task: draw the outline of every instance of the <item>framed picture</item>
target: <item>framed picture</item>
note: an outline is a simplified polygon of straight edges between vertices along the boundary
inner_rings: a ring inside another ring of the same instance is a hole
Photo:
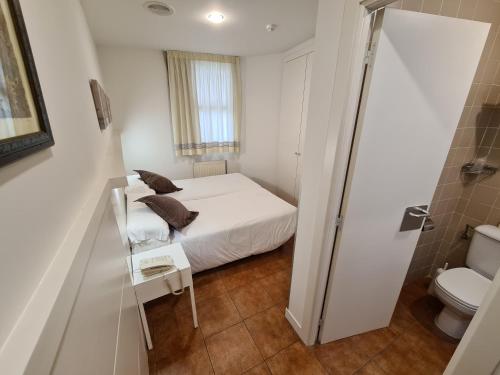
[[[109,124],[111,124],[112,120],[110,104],[110,101],[104,90],[98,82],[97,80],[91,79],[90,84],[91,90],[95,106],[98,120],[101,131],[107,128]]]
[[[0,166],[6,164],[53,145],[54,141],[50,126],[36,69],[23,18],[19,0],[0,0]]]

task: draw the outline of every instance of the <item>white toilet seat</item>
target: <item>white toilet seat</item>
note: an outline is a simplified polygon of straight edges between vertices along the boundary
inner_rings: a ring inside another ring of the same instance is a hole
[[[450,336],[458,339],[462,337],[470,322],[480,305],[491,283],[490,280],[471,269],[463,267],[448,270],[439,275],[435,280],[435,292],[437,297],[443,302],[445,306],[439,315],[435,318],[435,324],[444,332]]]
[[[452,299],[454,303],[459,305],[474,312],[478,309],[491,283],[489,279],[481,275],[475,271],[469,268],[462,267],[448,270],[439,275],[436,279],[436,287],[442,292],[446,294],[448,298]]]

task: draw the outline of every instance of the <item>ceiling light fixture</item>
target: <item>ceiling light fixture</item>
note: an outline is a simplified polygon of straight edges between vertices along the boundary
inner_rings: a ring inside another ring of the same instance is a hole
[[[169,16],[173,14],[174,14],[174,9],[170,6],[164,3],[157,1],[148,1],[143,4],[144,8],[157,15],[165,16]]]
[[[207,19],[211,22],[215,24],[219,24],[223,22],[224,20],[224,16],[223,14],[219,12],[213,11],[214,12],[210,12],[207,16]]]

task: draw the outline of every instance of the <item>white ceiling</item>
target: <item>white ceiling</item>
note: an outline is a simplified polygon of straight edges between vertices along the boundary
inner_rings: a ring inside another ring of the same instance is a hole
[[[175,8],[175,14],[171,16],[159,16],[151,13],[142,7],[144,0],[81,0],[92,33],[97,44],[142,47],[160,49],[172,49],[236,55],[256,55],[284,51],[314,36],[318,0],[164,0],[163,2]],[[216,25],[209,23],[205,15],[214,10],[224,13],[225,19],[222,24]],[[271,23],[277,24],[278,28],[273,32],[266,32],[265,26]]]

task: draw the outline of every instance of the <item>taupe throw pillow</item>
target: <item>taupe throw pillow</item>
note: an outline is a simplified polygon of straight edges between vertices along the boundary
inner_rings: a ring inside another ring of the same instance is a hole
[[[172,181],[165,177],[152,172],[147,171],[143,170],[133,170],[139,174],[141,179],[152,189],[158,194],[165,194],[172,193],[183,189],[175,186]]]
[[[135,201],[144,203],[172,227],[178,230],[180,230],[188,225],[195,220],[199,213],[200,212],[190,211],[181,203],[175,199],[167,196],[150,195],[137,200]]]

